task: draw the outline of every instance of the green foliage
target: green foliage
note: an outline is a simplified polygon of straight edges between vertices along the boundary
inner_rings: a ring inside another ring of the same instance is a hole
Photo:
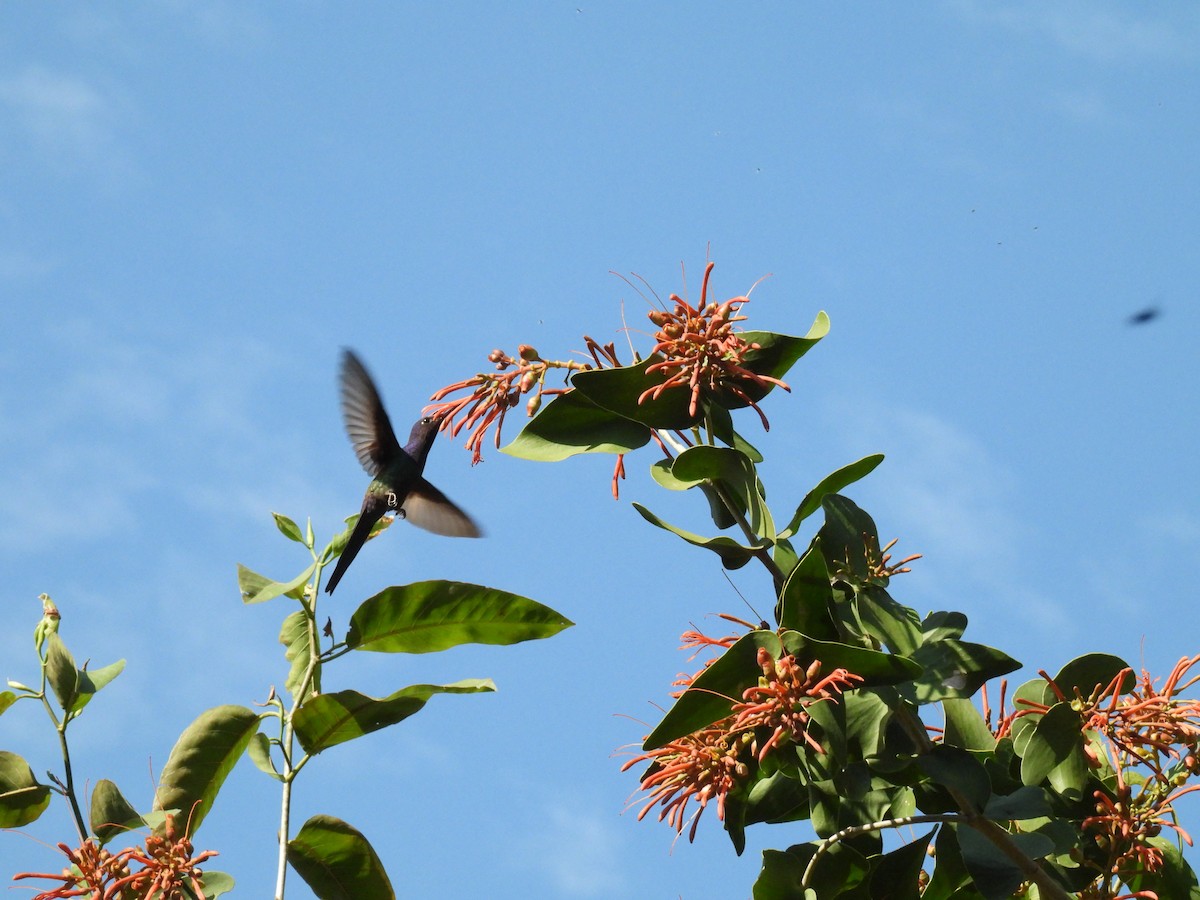
[[[343,821],[328,815],[318,815],[310,818],[286,847],[287,861],[300,875],[320,900],[360,900],[364,898],[386,900],[396,897],[382,863],[364,835]]]

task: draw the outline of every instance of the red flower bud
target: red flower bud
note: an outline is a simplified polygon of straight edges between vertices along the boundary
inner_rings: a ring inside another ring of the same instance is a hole
[[[533,417],[537,412],[540,407],[542,400],[542,394],[538,393],[530,398],[527,404],[527,413],[529,417]]]
[[[518,348],[519,356],[526,361],[535,361],[540,359],[539,355],[535,348],[529,345],[521,344]]]

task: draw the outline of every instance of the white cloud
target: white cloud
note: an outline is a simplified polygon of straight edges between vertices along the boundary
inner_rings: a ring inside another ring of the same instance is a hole
[[[113,91],[102,91],[93,84],[78,77],[36,65],[29,65],[19,72],[0,77],[0,123],[0,146],[10,158],[19,149],[33,150],[37,161],[59,172],[99,171],[108,176],[127,176],[130,172],[128,158],[117,142],[116,127],[123,105],[115,99]]]
[[[1197,41],[1200,36],[1200,18],[1195,7],[1187,5],[1165,6],[1095,4],[1078,2],[1049,4],[1036,2],[997,4],[976,0],[952,0],[947,5],[964,20],[981,26],[1002,28],[1019,34],[1048,39],[1066,51],[1100,61],[1133,63],[1151,60],[1195,62]]]
[[[530,843],[527,860],[541,869],[560,895],[572,897],[618,896],[627,894],[627,887],[620,873],[620,842],[613,817],[609,814],[602,815],[579,807],[552,806],[545,811],[546,826]]]

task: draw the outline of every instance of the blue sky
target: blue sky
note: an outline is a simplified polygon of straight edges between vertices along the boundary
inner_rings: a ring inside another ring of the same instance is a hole
[[[399,429],[437,388],[486,367],[487,351],[526,342],[555,357],[583,347],[580,334],[621,342],[622,303],[631,328],[648,330],[644,302],[609,270],[640,273],[663,295],[697,283],[710,247],[717,295],[734,297],[769,272],[747,309],[754,327],[802,335],[822,308],[833,330],[767,402],[772,432],[742,423],[768,457],[763,476],[779,516],[830,470],[874,451],[889,459],[851,494],[920,564],[893,592],[918,610],[960,609],[972,619],[967,636],[1049,671],[1088,649],[1112,652],[1160,672],[1197,649],[1191,574],[1200,562],[1196,381],[1200,14],[1192,4],[927,2],[898,13],[892,4],[393,3],[173,3],[0,5],[0,527],[7,626],[0,635],[3,675],[32,681],[31,635],[45,590],[63,609],[63,636],[79,660],[130,662],[72,731],[79,778],[113,778],[142,807],[177,734],[206,706],[260,701],[287,673],[276,639],[283,603],[244,608],[236,592],[235,563],[283,578],[304,567],[303,552],[276,535],[269,511],[311,518],[322,539],[358,508],[366,482],[340,426],[335,380],[339,348],[352,345],[372,369]],[[707,519],[694,497],[664,497],[645,473],[653,455],[631,456],[620,502],[609,497],[607,457],[538,466],[490,452],[481,467],[445,438],[433,448],[429,476],[485,526],[486,541],[450,541],[401,525],[365,549],[324,611],[336,618],[382,586],[445,577],[493,585],[549,603],[579,624],[556,639],[508,648],[463,647],[439,656],[362,658],[330,667],[325,686],[385,694],[408,683],[493,676],[497,695],[437,698],[409,723],[324,753],[299,779],[293,821],[326,811],[361,827],[382,855],[401,895],[573,898],[749,896],[761,849],[810,839],[803,825],[756,829],[739,860],[713,817],[693,846],[620,810],[635,783],[612,752],[639,739],[685,659],[675,648],[689,622],[720,631],[707,614],[745,609],[713,559],[642,523],[630,499],[699,529]],[[200,835],[248,898],[270,894],[277,787],[243,762]],[[61,865],[48,844],[71,836],[65,808],[56,807],[22,835],[0,835],[0,875]],[[0,747],[22,753],[39,773],[54,765],[55,743],[38,710],[25,703],[0,717]],[[769,609],[769,582],[746,569],[732,579],[754,606]],[[1163,316],[1136,329],[1125,318],[1153,304]]]

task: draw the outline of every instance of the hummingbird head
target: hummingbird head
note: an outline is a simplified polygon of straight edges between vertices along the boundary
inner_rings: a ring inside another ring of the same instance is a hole
[[[436,437],[440,425],[445,416],[439,413],[420,418],[413,426],[405,450],[422,464]]]

